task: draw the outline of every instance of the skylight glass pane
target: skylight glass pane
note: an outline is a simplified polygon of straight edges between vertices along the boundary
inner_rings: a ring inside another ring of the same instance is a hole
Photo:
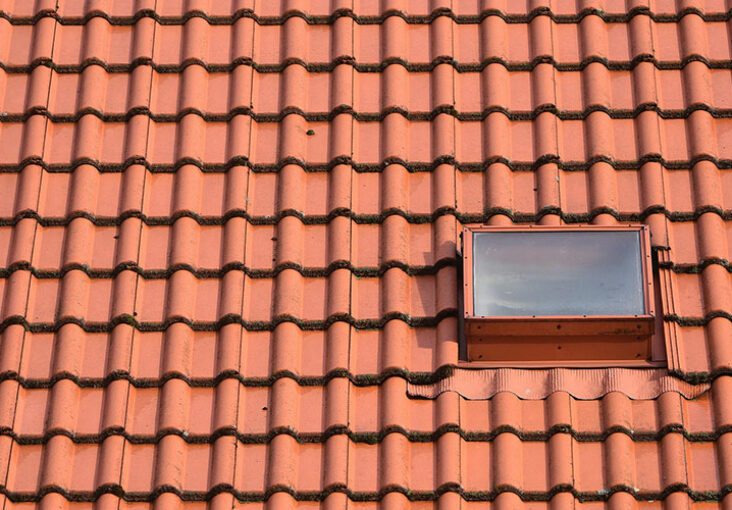
[[[644,301],[640,243],[640,234],[636,231],[574,231],[524,232],[474,232],[473,240],[474,315],[479,316],[513,316],[644,315]]]

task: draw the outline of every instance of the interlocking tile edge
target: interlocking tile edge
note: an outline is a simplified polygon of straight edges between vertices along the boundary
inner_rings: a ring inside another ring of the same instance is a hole
[[[610,435],[619,433],[627,436],[635,442],[647,443],[660,441],[668,434],[679,434],[686,440],[693,443],[702,443],[715,441],[725,434],[732,432],[732,425],[721,426],[714,430],[691,432],[685,429],[682,424],[675,423],[666,425],[658,430],[641,431],[619,426],[610,427],[601,432],[580,431],[573,428],[568,424],[555,424],[547,430],[524,430],[506,425],[501,426],[489,431],[473,431],[465,430],[455,423],[446,423],[431,432],[410,430],[398,425],[387,426],[378,431],[368,432],[356,432],[344,425],[330,426],[320,433],[306,433],[300,432],[291,427],[278,427],[270,429],[267,433],[242,433],[234,427],[222,427],[209,434],[193,434],[186,430],[172,428],[160,430],[155,435],[133,434],[120,427],[110,427],[96,434],[81,434],[67,429],[55,429],[47,431],[42,435],[21,435],[9,428],[0,428],[0,436],[7,436],[20,445],[40,445],[48,443],[53,436],[64,436],[79,444],[97,444],[112,436],[119,436],[133,444],[157,444],[163,437],[174,435],[179,437],[189,444],[212,444],[221,437],[227,436],[234,437],[243,444],[267,444],[280,435],[289,435],[300,444],[323,444],[332,436],[347,436],[353,443],[378,444],[389,434],[401,434],[411,443],[435,443],[444,435],[450,433],[458,434],[465,442],[493,442],[498,435],[508,433],[517,437],[524,442],[547,442],[556,434],[567,434],[578,442],[585,443],[604,442]]]
[[[391,17],[398,17],[410,24],[429,24],[439,17],[448,17],[460,24],[477,24],[489,17],[499,17],[507,23],[528,23],[538,16],[548,17],[557,23],[579,23],[586,17],[592,15],[597,16],[607,23],[627,23],[635,17],[641,15],[649,16],[653,21],[664,23],[678,22],[684,17],[691,14],[699,16],[706,22],[728,21],[732,15],[732,11],[704,12],[701,8],[687,7],[675,13],[656,13],[644,6],[637,6],[624,13],[611,13],[592,7],[585,8],[574,14],[564,14],[554,13],[550,8],[544,6],[535,8],[524,14],[507,13],[497,9],[484,9],[479,14],[469,15],[460,15],[445,7],[435,9],[427,15],[414,15],[395,9],[388,10],[377,16],[371,15],[359,15],[349,8],[338,9],[327,15],[312,15],[300,10],[290,10],[280,16],[259,16],[251,9],[240,9],[228,16],[218,15],[210,15],[201,10],[190,10],[179,16],[163,16],[151,9],[142,9],[129,16],[114,16],[99,10],[90,11],[83,16],[61,16],[56,10],[50,9],[41,10],[32,16],[16,16],[6,11],[0,11],[0,17],[15,25],[33,25],[46,16],[53,18],[62,25],[83,25],[93,18],[102,18],[113,25],[131,25],[143,18],[150,18],[163,25],[181,25],[193,18],[200,18],[212,25],[231,25],[243,18],[249,18],[261,25],[281,25],[291,18],[296,17],[302,19],[308,24],[319,25],[333,24],[338,18],[347,17],[353,19],[355,23],[364,25],[381,24]]]
[[[53,123],[77,123],[84,115],[92,115],[107,123],[127,122],[136,115],[148,116],[153,122],[166,123],[179,123],[186,115],[195,115],[207,122],[230,122],[235,116],[244,115],[248,116],[258,123],[278,123],[288,115],[299,115],[309,122],[331,122],[336,116],[346,114],[361,122],[382,122],[388,115],[398,114],[411,121],[431,121],[440,115],[449,115],[462,122],[476,122],[485,120],[491,114],[500,113],[506,116],[509,120],[522,121],[534,120],[543,113],[551,113],[561,120],[584,120],[593,113],[602,112],[614,119],[635,119],[642,113],[651,111],[656,113],[663,119],[685,119],[697,111],[705,111],[715,118],[732,118],[732,108],[720,108],[701,103],[694,103],[683,109],[664,109],[659,107],[657,103],[642,103],[632,109],[614,108],[598,104],[590,105],[581,110],[560,109],[555,104],[546,104],[540,105],[531,110],[513,110],[500,106],[491,106],[479,111],[460,111],[451,105],[438,106],[429,111],[411,111],[398,105],[375,112],[357,112],[349,105],[340,105],[326,112],[307,112],[296,106],[287,107],[278,112],[259,113],[248,107],[236,107],[225,113],[212,113],[189,107],[181,110],[174,114],[160,114],[152,112],[148,107],[134,107],[125,112],[106,112],[90,107],[82,108],[72,114],[54,114],[45,107],[32,107],[21,113],[3,112],[0,116],[0,123],[18,123],[25,122],[34,115],[43,115]]]
[[[272,331],[281,323],[292,323],[303,331],[325,331],[336,322],[346,323],[358,330],[369,330],[382,329],[389,321],[396,320],[402,321],[412,328],[434,328],[444,319],[458,317],[457,308],[448,307],[431,316],[414,316],[401,312],[389,312],[378,318],[357,318],[348,313],[340,313],[332,314],[323,319],[305,319],[288,314],[275,315],[271,320],[250,321],[237,314],[227,314],[214,321],[200,321],[178,315],[170,316],[162,321],[140,321],[132,314],[120,314],[107,321],[88,321],[81,317],[67,316],[60,317],[51,322],[29,322],[24,316],[16,315],[6,317],[0,324],[0,334],[12,325],[20,325],[27,331],[34,333],[51,333],[59,331],[65,325],[72,324],[77,326],[87,333],[109,333],[119,325],[126,324],[141,332],[163,332],[174,324],[183,324],[195,331],[217,331],[228,324],[236,324],[248,331]],[[682,327],[694,327],[705,326],[714,319],[721,318],[732,321],[732,313],[725,310],[712,310],[701,316],[683,316],[676,314],[668,314],[663,317],[664,321],[675,323]]]
[[[216,387],[222,380],[235,379],[244,387],[271,387],[277,380],[285,378],[293,380],[300,386],[324,386],[334,379],[346,379],[357,387],[378,386],[388,379],[394,377],[404,379],[407,383],[417,385],[430,385],[450,377],[457,366],[453,364],[445,364],[432,371],[411,371],[405,368],[393,367],[373,374],[355,374],[345,368],[332,369],[322,376],[302,375],[289,370],[280,370],[266,377],[246,377],[239,372],[225,370],[212,377],[193,377],[177,371],[170,371],[157,378],[134,377],[127,371],[115,370],[101,378],[81,377],[77,374],[66,372],[59,372],[48,378],[27,378],[11,370],[0,373],[0,382],[8,380],[17,381],[20,386],[26,389],[50,388],[60,380],[70,380],[81,388],[103,388],[118,380],[128,381],[135,388],[159,388],[172,379],[182,380],[191,387]],[[710,371],[701,372],[670,370],[669,375],[692,385],[707,385],[719,377],[732,376],[732,366],[722,366]],[[418,399],[423,397],[413,396]]]
[[[566,171],[587,171],[595,163],[605,163],[617,170],[638,170],[647,163],[657,163],[669,170],[688,170],[701,161],[707,161],[713,164],[719,169],[732,169],[732,158],[719,158],[712,154],[700,153],[687,160],[668,160],[658,153],[648,153],[632,160],[617,160],[605,155],[596,155],[584,160],[563,160],[558,154],[543,154],[530,161],[516,161],[500,156],[492,156],[481,161],[465,162],[458,161],[453,155],[448,154],[436,157],[431,161],[410,161],[397,157],[389,156],[378,162],[357,162],[347,155],[337,156],[326,162],[318,163],[311,163],[295,157],[289,156],[272,163],[255,163],[245,156],[234,156],[223,162],[207,162],[191,157],[182,157],[171,163],[154,163],[141,156],[131,156],[121,162],[106,162],[87,157],[77,158],[67,163],[50,163],[37,156],[27,157],[15,163],[0,163],[0,173],[17,173],[27,166],[37,166],[49,172],[58,173],[70,173],[80,165],[89,165],[104,173],[120,173],[134,165],[142,166],[152,173],[174,173],[182,166],[191,165],[206,173],[223,173],[236,166],[246,167],[256,173],[276,173],[287,165],[297,165],[307,172],[326,172],[339,165],[349,165],[356,173],[369,173],[380,172],[389,165],[400,165],[411,173],[430,172],[440,165],[450,165],[463,172],[483,172],[488,166],[498,163],[502,164],[512,171],[530,172],[545,164],[555,164],[560,169]]]
[[[107,484],[100,486],[93,492],[83,491],[71,491],[55,485],[44,486],[37,492],[10,492],[4,485],[0,485],[0,492],[13,502],[39,502],[46,494],[57,493],[69,501],[86,502],[94,502],[104,494],[113,494],[127,502],[152,502],[163,493],[172,493],[184,501],[207,501],[221,493],[230,493],[241,502],[265,502],[275,493],[287,493],[298,501],[322,502],[332,493],[343,493],[353,502],[379,502],[389,493],[401,493],[410,501],[437,501],[444,493],[455,493],[467,501],[494,501],[498,495],[508,492],[516,494],[523,501],[548,501],[558,493],[571,493],[579,502],[598,501],[607,501],[613,494],[621,492],[629,494],[637,501],[653,501],[662,500],[674,493],[686,493],[693,501],[706,502],[719,502],[732,491],[732,486],[728,485],[717,491],[697,491],[685,484],[675,484],[667,486],[661,491],[645,492],[628,485],[617,485],[597,491],[580,491],[571,485],[565,484],[554,485],[549,491],[525,491],[515,486],[503,485],[489,491],[469,491],[453,481],[439,486],[435,491],[416,491],[400,485],[389,485],[378,491],[368,492],[355,491],[342,484],[333,484],[319,491],[298,491],[293,487],[282,485],[273,485],[261,492],[238,491],[230,484],[219,484],[204,492],[185,491],[170,485],[157,486],[152,492],[128,492],[119,484]]]
[[[372,63],[357,62],[353,56],[340,56],[328,62],[310,62],[297,58],[288,58],[277,64],[264,64],[255,62],[249,57],[241,57],[227,63],[209,63],[197,58],[184,59],[180,64],[157,64],[149,57],[139,57],[128,63],[109,63],[95,57],[88,58],[77,64],[59,64],[47,57],[40,57],[27,64],[11,64],[0,62],[0,69],[13,74],[28,74],[38,67],[47,67],[60,74],[78,74],[90,66],[98,66],[110,73],[130,73],[139,66],[150,66],[155,72],[179,74],[186,68],[193,65],[199,66],[211,73],[228,73],[240,66],[249,66],[261,73],[282,73],[287,66],[298,65],[312,73],[329,72],[341,65],[352,65],[357,72],[372,73],[380,73],[389,65],[401,65],[409,72],[430,72],[440,65],[451,65],[458,73],[471,72],[480,72],[486,67],[492,64],[502,65],[509,71],[532,71],[537,65],[547,64],[552,66],[558,71],[581,71],[591,64],[598,63],[613,71],[630,71],[642,63],[650,63],[660,70],[681,70],[691,62],[700,62],[712,69],[732,69],[732,60],[728,59],[715,60],[699,54],[690,54],[680,60],[660,60],[648,53],[636,55],[632,60],[613,60],[597,55],[589,56],[578,62],[560,62],[550,55],[542,55],[528,61],[510,61],[500,57],[490,57],[478,62],[459,62],[449,55],[439,56],[429,62],[410,62],[402,58],[395,57]]]
[[[229,263],[220,268],[197,268],[189,264],[175,264],[165,268],[145,269],[133,262],[122,262],[111,268],[93,268],[87,265],[78,263],[69,263],[58,269],[43,269],[32,266],[27,262],[12,263],[9,267],[0,267],[0,279],[8,279],[16,271],[29,271],[33,277],[40,279],[61,279],[71,271],[82,271],[91,279],[114,279],[121,271],[133,271],[146,280],[169,279],[176,271],[187,271],[198,279],[219,279],[231,271],[239,271],[254,279],[272,279],[285,270],[295,270],[305,278],[326,278],[336,271],[346,269],[358,278],[380,278],[391,269],[399,269],[409,276],[421,276],[437,274],[442,268],[458,266],[458,259],[444,257],[433,264],[425,265],[411,265],[402,261],[388,261],[377,267],[355,266],[347,260],[337,260],[324,267],[307,267],[300,264],[289,262],[281,263],[270,269],[261,269],[251,268],[240,262]],[[669,261],[659,263],[659,268],[679,274],[702,274],[707,267],[717,265],[732,273],[732,264],[727,260],[716,256],[704,259],[697,263],[676,263]]]
[[[139,219],[147,226],[171,226],[180,218],[191,218],[202,226],[221,226],[232,218],[243,218],[253,225],[276,225],[285,217],[297,217],[304,225],[321,225],[330,223],[335,217],[348,217],[357,224],[371,225],[382,224],[389,216],[401,216],[410,224],[423,224],[430,223],[443,216],[452,216],[462,224],[486,223],[494,216],[505,216],[515,223],[536,223],[547,215],[557,216],[567,224],[590,223],[598,215],[608,215],[620,222],[640,222],[652,215],[662,215],[672,222],[693,222],[703,215],[709,213],[715,214],[726,221],[732,220],[732,209],[726,210],[713,205],[701,206],[692,211],[670,211],[661,205],[648,207],[640,213],[626,213],[606,206],[596,208],[587,213],[573,213],[562,211],[560,207],[550,206],[543,207],[537,212],[522,212],[500,207],[492,207],[481,213],[463,213],[452,207],[440,207],[430,214],[411,213],[397,208],[390,208],[378,214],[360,214],[346,208],[333,209],[328,215],[307,215],[300,211],[292,209],[281,210],[271,215],[253,216],[241,209],[232,209],[222,216],[204,216],[189,210],[180,210],[170,216],[148,216],[137,210],[129,210],[118,216],[100,216],[84,211],[77,211],[63,217],[41,217],[36,211],[24,210],[11,217],[0,218],[0,227],[14,226],[23,219],[32,218],[42,226],[67,226],[73,219],[84,218],[96,226],[118,226],[131,217]]]

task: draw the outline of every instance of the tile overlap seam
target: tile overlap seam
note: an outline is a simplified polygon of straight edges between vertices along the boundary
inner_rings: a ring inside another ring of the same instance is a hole
[[[39,491],[31,493],[9,491],[5,486],[0,486],[0,492],[13,502],[38,502],[45,496],[51,493],[58,493],[67,500],[81,502],[95,502],[102,494],[113,494],[128,502],[152,502],[164,493],[172,493],[184,501],[208,501],[218,494],[225,492],[232,494],[240,502],[266,502],[274,493],[287,493],[297,501],[323,502],[331,493],[343,493],[353,502],[379,502],[389,493],[401,493],[410,501],[436,501],[445,493],[456,493],[466,501],[494,501],[500,494],[509,492],[515,494],[523,501],[549,501],[558,493],[571,493],[578,502],[601,501],[608,501],[613,494],[621,492],[629,494],[637,501],[652,501],[663,500],[671,494],[681,492],[698,502],[721,502],[724,497],[732,491],[732,485],[726,485],[722,489],[699,491],[693,489],[686,484],[678,483],[666,486],[662,491],[642,491],[634,487],[622,484],[595,491],[580,491],[568,484],[554,485],[549,491],[525,491],[518,487],[507,485],[500,486],[488,491],[467,490],[455,482],[448,482],[431,491],[413,490],[401,485],[389,485],[377,491],[355,491],[340,482],[318,491],[299,491],[290,486],[278,484],[270,486],[264,491],[238,491],[230,484],[219,484],[206,491],[184,491],[172,485],[160,485],[150,492],[127,492],[120,484],[103,484],[93,491],[71,491],[56,485],[43,486]]]
[[[682,109],[662,108],[656,103],[642,103],[634,108],[615,108],[599,104],[590,105],[581,110],[561,109],[552,103],[537,106],[531,110],[513,110],[500,106],[491,106],[479,111],[459,111],[451,105],[438,106],[428,111],[410,110],[400,106],[395,106],[376,112],[358,112],[348,105],[340,105],[326,112],[308,112],[296,106],[285,107],[278,112],[257,112],[249,107],[236,107],[225,113],[211,113],[192,107],[184,108],[174,114],[153,113],[148,107],[134,107],[123,113],[106,112],[90,107],[81,108],[73,114],[55,114],[43,107],[33,107],[22,113],[3,112],[0,116],[0,123],[25,123],[32,115],[42,115],[54,123],[77,123],[84,115],[92,115],[103,121],[112,123],[127,122],[133,117],[139,115],[149,116],[152,121],[162,123],[180,123],[185,116],[195,115],[207,122],[228,122],[237,116],[248,116],[258,123],[279,123],[288,115],[299,115],[309,122],[328,122],[333,120],[336,116],[346,114],[361,122],[382,122],[388,115],[398,114],[410,121],[433,121],[440,115],[449,115],[463,122],[475,122],[484,121],[490,114],[499,113],[514,121],[535,121],[542,113],[551,113],[561,120],[586,120],[589,115],[596,112],[603,112],[613,119],[636,119],[641,113],[654,112],[663,119],[686,119],[695,111],[706,111],[714,118],[724,119],[732,117],[732,108],[715,107],[704,103],[694,103]]]
[[[410,443],[435,443],[446,434],[458,434],[463,441],[489,443],[494,441],[498,435],[507,433],[516,436],[523,442],[547,442],[556,434],[566,434],[579,443],[592,443],[605,442],[610,435],[618,433],[628,436],[632,441],[642,443],[657,443],[670,434],[678,434],[691,443],[704,443],[716,441],[723,435],[732,432],[732,424],[718,427],[716,430],[691,432],[685,429],[682,424],[668,424],[656,431],[641,431],[619,426],[610,427],[602,432],[579,431],[566,424],[555,425],[544,431],[529,431],[510,426],[501,426],[489,431],[479,431],[463,430],[455,423],[441,425],[433,432],[409,430],[399,425],[387,426],[376,432],[356,432],[343,425],[330,426],[320,433],[307,433],[299,432],[291,427],[278,427],[271,429],[266,433],[243,433],[232,427],[223,427],[209,434],[195,434],[183,429],[169,428],[158,431],[155,435],[130,433],[121,427],[110,427],[96,434],[81,434],[67,429],[55,429],[48,431],[42,435],[21,435],[8,428],[0,428],[0,436],[6,436],[21,445],[44,445],[53,437],[60,436],[67,437],[77,444],[100,444],[108,437],[119,436],[133,444],[157,444],[163,437],[173,435],[180,437],[188,444],[214,444],[217,439],[226,436],[235,437],[241,444],[268,444],[278,435],[288,435],[301,444],[323,444],[332,436],[347,436],[351,442],[375,445],[381,443],[387,435],[395,433],[404,436]]]
[[[411,384],[420,385],[434,384],[451,376],[458,365],[445,364],[431,371],[412,371],[406,368],[391,367],[378,373],[353,373],[345,368],[334,368],[322,376],[310,375],[301,375],[291,370],[279,370],[268,376],[245,376],[236,371],[226,370],[218,372],[215,377],[192,377],[179,371],[171,370],[156,378],[132,376],[128,371],[114,370],[102,378],[84,377],[65,371],[58,372],[49,378],[32,378],[21,376],[15,371],[0,372],[0,382],[7,380],[17,381],[24,389],[39,389],[50,388],[59,381],[66,380],[72,381],[80,388],[104,388],[119,380],[125,380],[136,388],[160,388],[168,381],[174,379],[180,380],[193,388],[204,388],[215,387],[223,381],[229,379],[235,379],[244,387],[264,388],[273,386],[279,379],[289,379],[302,387],[324,387],[333,379],[345,379],[355,386],[360,387],[379,386],[392,377],[400,378]],[[693,371],[669,370],[669,375],[689,384],[694,385],[708,384],[721,377],[732,376],[732,366],[721,366],[709,371]]]
[[[312,25],[332,25],[338,19],[344,17],[353,19],[356,24],[363,25],[383,24],[389,17],[399,17],[409,24],[430,24],[439,17],[447,17],[459,24],[480,24],[488,17],[499,17],[507,23],[516,24],[524,24],[529,23],[539,16],[547,17],[556,23],[569,24],[580,23],[586,16],[597,16],[607,23],[627,23],[637,16],[648,16],[651,20],[661,23],[674,23],[691,14],[699,16],[706,22],[727,22],[732,16],[732,10],[712,12],[708,12],[696,7],[687,7],[675,13],[661,12],[657,13],[645,6],[637,6],[625,12],[609,12],[593,7],[585,8],[574,14],[554,13],[549,7],[539,6],[524,14],[507,13],[497,9],[484,9],[478,14],[466,15],[457,14],[447,7],[436,8],[428,14],[412,14],[396,9],[390,9],[379,15],[359,15],[353,9],[343,8],[337,9],[328,15],[312,15],[300,10],[292,9],[280,16],[259,16],[251,9],[240,9],[229,15],[211,15],[201,10],[190,10],[179,16],[170,16],[160,15],[151,9],[142,9],[129,16],[115,16],[96,9],[81,16],[63,16],[52,10],[42,10],[31,16],[17,16],[5,11],[0,11],[0,17],[6,20],[13,25],[31,25],[37,23],[41,18],[52,17],[63,26],[84,25],[94,18],[102,18],[112,25],[121,26],[133,25],[143,18],[150,18],[162,25],[182,25],[193,18],[201,18],[211,25],[232,25],[241,18],[248,18],[261,25],[283,25],[289,18],[297,17]]]
[[[344,217],[348,218],[358,225],[375,225],[383,223],[390,216],[399,216],[405,219],[408,224],[423,224],[432,223],[440,217],[453,216],[462,224],[488,223],[493,216],[505,216],[514,223],[537,223],[545,216],[556,216],[566,224],[589,223],[598,216],[603,215],[611,216],[619,222],[640,222],[652,215],[662,215],[672,222],[686,223],[695,221],[704,214],[713,213],[725,221],[732,219],[732,209],[724,209],[714,205],[700,206],[692,211],[670,211],[661,205],[648,207],[639,213],[622,212],[606,206],[598,207],[587,213],[564,212],[560,207],[550,206],[544,207],[537,212],[522,212],[500,207],[492,207],[480,213],[459,212],[455,207],[441,207],[431,214],[413,213],[394,208],[389,209],[377,214],[362,214],[343,208],[336,209],[325,215],[307,215],[300,211],[292,210],[281,210],[274,214],[254,216],[241,209],[230,210],[222,216],[205,216],[189,210],[181,210],[170,216],[148,216],[132,209],[117,216],[100,216],[84,211],[77,211],[63,217],[45,217],[32,210],[24,210],[11,217],[0,217],[0,227],[14,226],[23,219],[32,218],[43,227],[66,226],[73,220],[80,217],[86,219],[96,226],[120,226],[127,218],[139,218],[146,226],[170,226],[183,217],[193,219],[199,226],[222,226],[233,218],[243,218],[253,225],[278,225],[284,218],[295,217],[305,225],[322,225],[331,223],[335,218]]]
[[[0,322],[0,334],[9,326],[16,324],[33,333],[46,332],[55,332],[65,325],[72,324],[79,326],[85,332],[108,333],[121,324],[126,324],[141,332],[162,332],[174,324],[184,324],[194,331],[219,331],[224,325],[237,324],[249,331],[273,331],[280,323],[293,323],[302,331],[324,331],[337,322],[345,322],[357,329],[382,329],[386,323],[392,320],[399,320],[414,328],[429,328],[437,326],[443,319],[457,317],[457,308],[445,307],[436,314],[429,316],[414,316],[401,312],[389,312],[378,318],[358,319],[347,313],[334,313],[323,319],[312,320],[299,318],[289,314],[280,314],[269,320],[246,320],[238,314],[227,314],[214,321],[201,321],[177,315],[168,317],[163,321],[140,321],[133,315],[124,313],[116,316],[107,321],[87,321],[83,318],[66,316],[51,322],[30,322],[20,315],[7,317]]]
[[[388,378],[397,377],[414,384],[432,384],[450,376],[454,371],[455,365],[444,365],[430,372],[418,371],[411,371],[405,368],[392,368],[386,369],[377,374],[354,374],[344,368],[338,368],[328,371],[324,376],[313,376],[301,375],[289,370],[280,370],[267,377],[245,376],[236,371],[227,370],[219,372],[215,377],[205,378],[192,377],[177,371],[169,371],[157,378],[134,377],[129,372],[117,370],[108,374],[103,378],[82,377],[68,372],[60,372],[47,379],[37,379],[20,376],[17,372],[9,371],[0,373],[0,382],[7,380],[17,381],[24,389],[38,389],[49,388],[59,381],[64,380],[72,381],[81,388],[104,388],[119,380],[125,380],[136,388],[161,388],[167,381],[175,379],[183,381],[192,388],[207,388],[216,386],[226,379],[236,379],[242,386],[257,388],[272,387],[279,379],[289,379],[304,387],[326,386],[333,379],[345,379],[357,387],[377,386],[383,384]]]
[[[463,172],[483,173],[490,165],[498,163],[505,165],[510,171],[531,172],[548,163],[556,164],[560,170],[571,171],[587,171],[596,163],[606,163],[616,170],[640,170],[643,165],[650,162],[657,163],[669,170],[688,170],[701,161],[708,161],[721,170],[732,168],[732,158],[720,158],[710,153],[700,153],[687,160],[668,160],[658,153],[648,153],[632,160],[618,160],[605,155],[596,155],[583,160],[565,160],[556,154],[543,154],[530,161],[515,161],[502,156],[492,156],[481,161],[459,161],[451,154],[441,155],[430,161],[412,161],[393,156],[384,158],[379,162],[357,162],[348,156],[337,156],[326,162],[310,163],[302,159],[290,156],[271,163],[253,163],[247,156],[234,156],[224,162],[207,162],[191,157],[182,157],[171,163],[154,163],[141,156],[132,156],[121,162],[106,162],[87,157],[77,158],[67,163],[50,163],[36,156],[27,157],[16,163],[0,163],[0,173],[18,173],[27,166],[34,165],[53,173],[70,173],[82,165],[88,165],[104,173],[121,173],[133,165],[138,165],[153,173],[174,173],[184,166],[194,166],[206,173],[224,173],[233,167],[242,166],[256,173],[278,173],[284,166],[297,165],[306,172],[327,172],[340,165],[350,166],[357,173],[381,173],[388,165],[402,165],[409,173],[431,172],[441,165],[450,165]]]
[[[208,63],[198,58],[188,58],[177,64],[162,64],[154,62],[150,57],[138,57],[128,63],[109,63],[96,57],[88,58],[77,64],[59,64],[46,57],[38,58],[27,64],[10,64],[0,61],[0,68],[10,74],[30,74],[36,67],[47,67],[60,74],[78,74],[90,66],[99,66],[109,73],[122,73],[129,74],[136,68],[142,66],[151,66],[157,73],[180,74],[189,66],[199,66],[211,73],[228,73],[240,66],[248,66],[261,73],[282,73],[288,66],[297,65],[312,73],[331,72],[340,65],[352,65],[356,71],[366,73],[379,73],[391,65],[400,65],[410,72],[430,72],[440,65],[451,65],[458,73],[480,72],[493,63],[501,65],[509,71],[531,71],[539,65],[548,64],[561,72],[581,71],[591,64],[598,63],[612,71],[629,71],[644,63],[650,63],[659,70],[683,70],[690,62],[700,62],[710,69],[732,69],[732,59],[711,59],[699,54],[690,54],[679,60],[660,60],[648,53],[637,55],[629,60],[613,60],[597,55],[587,57],[577,62],[560,62],[550,55],[539,56],[527,61],[513,61],[498,57],[490,57],[477,62],[459,62],[451,56],[439,56],[428,62],[411,62],[399,57],[388,58],[377,63],[357,62],[353,56],[339,56],[329,62],[308,62],[299,58],[288,58],[277,64],[266,64],[258,63],[248,57],[238,58],[226,63]]]
[[[82,271],[91,279],[113,279],[123,271],[133,271],[146,280],[169,279],[176,271],[187,271],[198,279],[222,279],[229,271],[239,271],[253,279],[272,279],[285,270],[294,270],[306,278],[326,278],[335,271],[345,269],[358,278],[382,278],[389,269],[398,268],[410,277],[434,275],[445,267],[458,267],[458,258],[443,258],[431,265],[413,265],[400,261],[392,261],[384,263],[377,267],[354,266],[347,260],[335,261],[324,267],[309,267],[294,263],[281,263],[270,269],[251,268],[240,262],[229,263],[220,268],[197,268],[190,264],[181,263],[158,269],[145,269],[132,262],[122,262],[112,268],[95,268],[79,263],[69,263],[58,269],[44,269],[35,267],[26,262],[16,262],[7,267],[0,267],[0,279],[7,279],[16,271],[29,271],[33,277],[40,279],[61,279],[71,271]],[[671,261],[660,262],[658,268],[665,270],[669,270],[677,274],[701,274],[709,266],[718,265],[732,273],[732,265],[728,260],[717,257],[708,257],[697,263],[675,263]]]
[[[358,330],[372,330],[383,329],[388,321],[397,320],[405,323],[412,328],[434,328],[442,321],[448,318],[458,318],[458,310],[453,307],[445,307],[434,315],[426,316],[413,316],[407,313],[394,311],[383,314],[380,318],[356,318],[348,313],[334,313],[323,319],[304,319],[288,314],[277,315],[270,320],[246,320],[238,314],[227,314],[214,321],[201,321],[178,315],[171,316],[162,321],[140,321],[134,315],[120,314],[107,321],[88,321],[81,317],[66,316],[58,318],[52,322],[37,321],[29,322],[24,316],[14,315],[7,317],[0,322],[0,334],[11,325],[21,325],[27,331],[34,333],[49,333],[58,331],[67,324],[74,324],[87,333],[109,333],[120,324],[126,324],[141,332],[163,332],[174,324],[184,324],[193,331],[218,331],[225,325],[238,324],[248,331],[273,331],[279,324],[292,323],[302,331],[325,331],[336,322],[346,323]],[[725,310],[712,310],[701,316],[684,316],[676,314],[664,314],[663,320],[684,327],[696,327],[705,326],[715,318],[723,318],[732,322],[732,313]]]

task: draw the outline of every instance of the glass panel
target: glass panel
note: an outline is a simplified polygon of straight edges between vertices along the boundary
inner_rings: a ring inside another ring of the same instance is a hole
[[[577,231],[525,232],[477,232],[473,233],[474,281],[474,312],[476,316],[505,316],[640,315],[645,314],[640,243],[640,233],[636,231]]]

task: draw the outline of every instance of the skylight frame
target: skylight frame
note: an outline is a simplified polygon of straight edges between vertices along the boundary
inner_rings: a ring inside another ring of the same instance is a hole
[[[650,233],[647,225],[632,225],[612,226],[588,225],[555,226],[529,225],[503,227],[485,226],[465,228],[463,232],[463,315],[464,333],[467,343],[467,360],[475,361],[522,364],[526,363],[560,365],[603,363],[626,366],[648,366],[652,357],[652,347],[656,326],[656,299],[654,287]],[[638,232],[640,248],[643,300],[643,313],[630,315],[503,316],[475,316],[474,311],[474,285],[473,234],[484,232],[593,232]]]

